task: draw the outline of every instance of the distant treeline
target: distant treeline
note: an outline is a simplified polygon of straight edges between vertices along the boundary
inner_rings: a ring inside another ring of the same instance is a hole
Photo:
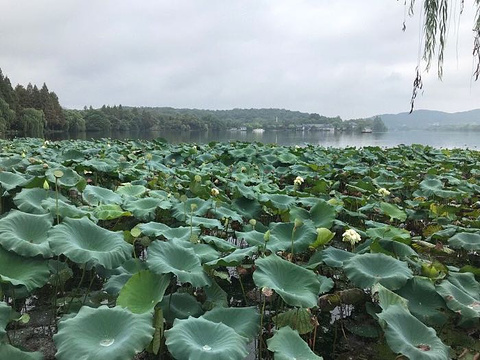
[[[144,130],[216,131],[234,128],[246,128],[247,130],[256,128],[286,130],[319,130],[332,129],[344,131],[362,131],[368,128],[379,133],[387,130],[380,117],[344,121],[339,117],[327,117],[312,113],[306,113],[281,109],[244,109],[222,110],[178,109],[166,107],[129,107],[120,105],[110,106],[105,105],[97,109],[86,107],[82,110],[62,109],[56,94],[49,91],[45,83],[41,89],[29,83],[26,88],[20,84],[13,88],[8,77],[3,75],[0,68],[0,133],[15,132],[21,135],[30,136],[43,136],[44,131],[64,131],[73,132],[96,131],[107,132],[111,131]]]

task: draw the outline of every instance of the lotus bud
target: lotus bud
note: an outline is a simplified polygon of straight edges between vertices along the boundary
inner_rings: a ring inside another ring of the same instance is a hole
[[[22,158],[25,158],[26,156],[25,152],[22,152],[21,154]]]
[[[192,212],[196,210],[198,208],[197,204],[193,203],[190,205],[190,208]]]
[[[43,184],[43,189],[47,190],[51,189],[50,188],[49,184],[47,180],[45,180]]]
[[[382,196],[385,197],[390,195],[391,194],[388,190],[384,188],[379,188],[381,189],[378,189],[377,193]]]
[[[255,219],[251,219],[250,218],[249,223],[252,227],[254,230],[257,222]]]
[[[298,218],[296,218],[294,222],[294,228],[297,228],[303,225],[303,223],[302,219]]]
[[[211,195],[215,197],[219,195],[219,190],[216,188],[212,188],[211,191]]]
[[[350,242],[352,246],[361,241],[361,236],[353,229],[349,229],[345,231],[342,236],[342,241],[346,242]]]
[[[270,230],[269,230],[266,232],[265,233],[263,237],[265,243],[267,243],[269,241],[270,237]]]
[[[200,175],[195,175],[194,177],[194,181],[197,182],[201,182],[202,179]]]

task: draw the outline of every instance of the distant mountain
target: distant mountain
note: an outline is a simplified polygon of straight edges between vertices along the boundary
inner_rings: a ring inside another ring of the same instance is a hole
[[[480,109],[476,109],[468,111],[452,113],[430,110],[416,110],[412,113],[387,114],[379,115],[389,130],[408,129],[429,129],[437,127],[445,127],[471,125],[480,125]]]

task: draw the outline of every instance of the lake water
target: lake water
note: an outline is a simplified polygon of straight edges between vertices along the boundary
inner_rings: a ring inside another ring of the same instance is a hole
[[[422,144],[440,148],[465,148],[476,149],[480,144],[480,132],[449,132],[418,130],[392,131],[384,133],[365,133],[361,134],[329,132],[275,131],[267,131],[261,132],[232,131],[212,132],[181,132],[169,131],[127,132],[95,133],[97,132],[80,133],[74,136],[67,134],[51,134],[50,140],[77,139],[96,139],[108,137],[114,139],[140,139],[151,140],[157,138],[163,138],[172,143],[188,142],[193,143],[207,143],[211,141],[227,142],[232,141],[241,141],[271,143],[282,145],[299,145],[312,144],[327,147],[362,147],[369,146],[392,147],[400,145]]]

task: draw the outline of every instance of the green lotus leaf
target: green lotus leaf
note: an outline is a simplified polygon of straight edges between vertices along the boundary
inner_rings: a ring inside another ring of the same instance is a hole
[[[115,161],[111,159],[103,158],[105,159],[93,159],[87,160],[82,162],[82,165],[88,168],[101,172],[106,172],[104,173],[112,172],[116,169],[118,168],[118,163]]]
[[[25,186],[28,182],[28,181],[25,177],[18,174],[5,171],[1,171],[3,172],[0,172],[0,183],[1,187],[7,191],[9,191],[17,187],[21,187]]]
[[[333,267],[343,267],[344,263],[345,262],[355,256],[353,253],[340,249],[331,246],[321,252],[321,260],[327,265]]]
[[[211,246],[207,244],[199,243],[190,241],[172,240],[181,246],[193,249],[196,254],[200,260],[201,264],[202,264],[219,259],[220,253]]]
[[[212,309],[212,308],[217,306],[222,307],[228,307],[228,302],[227,293],[220,287],[216,281],[212,280],[210,286],[203,287],[207,298],[203,305],[203,309],[208,310]]]
[[[310,332],[314,329],[314,325],[312,321],[312,313],[307,309],[298,308],[296,309],[292,309],[288,311],[281,313],[277,315],[272,318],[277,328],[281,328],[287,326],[294,330],[298,331],[298,333],[302,335]]]
[[[367,243],[371,253],[383,253],[403,260],[409,257],[413,256],[418,257],[418,255],[410,246],[400,242],[389,240],[379,240],[377,239],[373,241],[369,239],[363,244],[367,245]]]
[[[59,185],[68,188],[76,187],[80,190],[84,189],[86,185],[86,180],[77,173],[73,169],[61,166],[56,168],[49,168],[45,173],[47,180],[55,185],[56,180]],[[64,174],[60,177],[55,177],[55,172],[60,170]]]
[[[191,225],[194,226],[199,226],[202,228],[213,229],[218,228],[216,229],[221,229],[223,228],[222,224],[219,220],[210,218],[206,218],[197,216],[193,216],[191,220]],[[186,223],[190,224],[190,218]]]
[[[244,217],[248,219],[254,219],[258,217],[261,211],[261,207],[260,203],[256,200],[248,199],[244,197],[239,197],[239,198],[232,200],[232,210],[234,210],[238,213]]]
[[[445,302],[437,292],[433,283],[430,279],[422,277],[416,276],[411,279],[409,279],[405,285],[396,291],[399,295],[408,300],[408,308],[413,315],[428,326],[442,326],[447,322],[448,318],[446,311],[446,306]]]
[[[56,255],[64,255],[72,261],[78,264],[85,264],[89,267],[96,265],[100,265],[108,269],[116,268],[130,258],[133,250],[133,246],[124,241],[122,233],[110,231],[101,227],[84,217],[80,219],[67,219],[62,223],[55,226],[49,232],[49,239],[50,247]]]
[[[61,360],[81,359],[90,360],[130,360],[137,353],[142,351],[151,341],[154,330],[151,324],[153,317],[151,313],[139,314],[134,314],[124,308],[118,307],[109,308],[105,306],[94,308],[83,306],[76,316],[60,321],[58,327],[58,331],[53,338],[57,348],[56,359]]]
[[[191,248],[186,248],[175,242],[154,241],[148,248],[148,255],[147,262],[149,267],[154,273],[161,274],[172,273],[176,275],[179,281],[184,283],[187,282],[196,287],[201,287],[210,284],[211,281],[203,269],[199,258]]]
[[[155,218],[157,209],[169,209],[172,205],[170,201],[163,200],[155,198],[144,198],[125,202],[127,203],[123,206],[137,218],[144,221],[154,220]]]
[[[428,327],[415,317],[409,313],[406,309],[399,305],[392,305],[378,314],[381,325],[384,329],[386,339],[389,346],[394,352],[404,355],[411,359],[426,360],[446,360],[450,359],[449,348],[443,344],[441,340],[437,337],[435,332],[432,328]]]
[[[196,318],[190,317],[187,319],[179,320],[175,320],[173,327],[169,330],[165,331],[166,344],[170,353],[177,359],[204,360],[214,360],[221,359],[242,360],[249,354],[246,349],[247,339],[237,334],[233,329],[226,325],[221,323],[217,323],[201,318]]]
[[[29,352],[23,351],[9,344],[5,343],[0,343],[0,359],[25,360],[42,360],[45,358],[41,352]]]
[[[388,289],[379,283],[377,283],[372,286],[371,291],[378,299],[378,303],[380,307],[384,310],[391,306],[396,305],[400,306],[408,310],[408,300],[404,298],[396,293]]]
[[[374,240],[376,239],[383,240],[389,240],[401,242],[407,245],[411,243],[411,237],[409,231],[391,226],[387,225],[387,226],[376,227],[368,229],[366,233],[368,237]]]
[[[255,261],[256,269],[253,274],[253,279],[256,285],[260,288],[266,287],[274,290],[288,305],[309,308],[316,306],[321,285],[315,273],[297,265],[282,259],[273,254],[264,258],[260,258]]]
[[[315,228],[311,222],[306,222],[296,228],[294,232],[293,231],[296,223],[291,222],[287,223],[275,223],[271,224],[271,229],[269,242],[267,244],[268,249],[273,252],[288,250],[290,253],[292,242],[292,235],[293,237],[293,242],[294,252],[298,253],[306,251],[310,245],[314,243],[317,237],[317,233]]]
[[[317,275],[318,281],[319,281],[321,285],[319,294],[327,293],[328,292],[333,288],[335,284],[332,278],[329,278],[325,276],[319,275]]]
[[[260,197],[260,201],[268,204],[272,207],[279,210],[287,210],[291,207],[292,207],[295,202],[296,198],[288,195],[278,194],[262,194]]]
[[[29,292],[37,288],[40,288],[46,284],[50,275],[47,261],[35,258],[26,258],[5,250],[0,246],[0,280],[11,284],[15,286],[19,285],[23,285]]]
[[[228,308],[224,307],[217,307],[207,312],[200,317],[216,323],[222,323],[235,330],[235,332],[251,341],[257,336],[260,328],[260,315],[256,307],[232,307]]]
[[[336,215],[335,208],[324,200],[320,200],[309,210],[310,218],[313,222],[315,227],[320,228],[325,228],[329,229],[333,224],[334,219],[335,221]]]
[[[54,191],[50,190],[46,190],[42,188],[36,188],[28,189],[24,188],[21,192],[16,195],[13,200],[18,209],[24,212],[32,213],[37,214],[44,214],[48,212],[42,205],[43,201],[49,198],[55,200],[57,195]],[[60,194],[58,194],[58,199],[66,203],[69,202],[67,198]]]
[[[107,293],[115,295],[118,294],[123,287],[133,274],[146,269],[147,267],[146,263],[135,258],[132,258],[123,263],[120,267],[109,271],[111,273],[109,278],[105,284],[103,288]]]
[[[453,198],[459,195],[460,193],[459,191],[445,190],[443,184],[441,180],[437,178],[431,178],[423,180],[421,183],[420,181],[419,187],[422,191],[422,194],[428,197],[437,196],[443,198]]]
[[[0,341],[2,340],[6,333],[5,329],[11,319],[11,315],[13,311],[13,309],[6,303],[2,301],[0,303]]]
[[[58,209],[58,214],[62,219],[67,217],[72,218],[80,218],[89,215],[89,212],[83,210],[73,205],[61,200],[55,201],[57,200],[51,197],[49,197],[46,199],[41,201],[40,205],[51,214],[52,218],[57,216],[57,211]]]
[[[52,227],[52,217],[48,214],[40,215],[25,213],[16,210],[12,210],[9,214],[0,220],[0,244],[5,250],[12,251],[19,255],[27,257],[33,257],[39,255],[46,258],[53,255],[48,243],[47,234],[48,230]]]
[[[314,354],[305,341],[299,335],[298,331],[292,329],[288,326],[285,326],[276,331],[274,336],[267,340],[268,350],[273,351],[275,360],[307,359],[310,360],[323,360],[323,358]]]
[[[448,244],[453,248],[457,249],[462,248],[466,250],[472,251],[476,251],[480,250],[480,233],[468,233],[464,232],[456,234],[448,240]]]
[[[82,197],[85,202],[92,206],[96,206],[102,204],[122,204],[122,197],[118,194],[109,189],[91,185],[87,185],[82,193]]]
[[[356,255],[345,262],[344,271],[348,278],[356,285],[362,288],[372,287],[377,282],[391,290],[395,290],[400,288],[406,283],[408,279],[412,278],[413,274],[406,263],[381,253],[373,254],[366,253],[361,255]]]
[[[240,244],[245,243],[251,246],[264,246],[265,242],[264,238],[265,234],[256,230],[250,230],[252,231],[243,232],[239,232],[241,231],[236,232],[237,242]]]
[[[201,316],[204,312],[200,303],[191,295],[187,293],[183,293],[175,292],[175,293],[165,296],[159,305],[163,310],[165,319],[170,323],[173,323],[175,319],[185,319],[191,316],[196,317]]]
[[[173,206],[172,210],[173,210],[172,216],[177,220],[189,223],[191,215],[196,216],[202,216],[206,214],[208,210],[213,209],[213,204],[211,200],[203,200],[199,198],[189,198],[185,202],[181,202]]]
[[[206,235],[201,238],[204,242],[212,245],[220,251],[225,252],[229,252],[233,251],[237,249],[237,247],[230,242],[221,238],[219,238],[214,236]]]
[[[317,238],[315,240],[309,247],[313,249],[315,249],[321,246],[325,245],[331,240],[332,240],[335,235],[336,234],[332,232],[326,228],[317,228],[316,230],[317,234]]]
[[[228,208],[224,206],[219,206],[221,207],[216,207],[213,211],[213,213],[214,217],[220,220],[229,219],[233,220],[231,221],[236,221],[243,224],[243,220],[242,216],[235,211]]]
[[[380,202],[380,208],[382,212],[390,217],[390,221],[392,221],[395,219],[402,221],[405,221],[407,218],[407,214],[397,206],[396,205],[384,202]]]
[[[63,163],[66,162],[70,163],[73,162],[80,162],[84,161],[86,154],[83,152],[77,149],[67,148],[64,152],[63,151],[59,157],[58,156],[58,161]]]
[[[129,198],[139,198],[143,196],[147,191],[146,187],[142,185],[138,185],[126,184],[127,185],[119,186],[115,192],[123,196],[128,199]]]
[[[93,211],[93,216],[98,219],[101,220],[110,220],[117,219],[123,217],[127,217],[133,215],[128,211],[124,211],[119,205],[115,204],[103,204],[105,205],[100,205],[96,207]]]
[[[229,254],[225,256],[211,261],[206,263],[205,265],[210,267],[227,266],[237,266],[243,264],[246,258],[250,258],[259,251],[257,247],[247,247],[249,248],[237,249]]]
[[[470,326],[474,324],[478,324],[478,320],[480,317],[480,284],[476,282],[472,273],[450,273],[449,277],[441,282],[436,288],[439,295],[443,297],[448,308],[456,312],[460,315],[459,325],[466,326]]]
[[[153,237],[158,237],[162,236],[168,240],[172,240],[174,239],[181,240],[190,241],[191,235],[199,235],[201,231],[199,227],[184,227],[172,228],[164,224],[155,222],[148,222],[150,223],[140,224],[138,226],[142,232],[142,234]]]
[[[128,309],[134,313],[144,313],[153,310],[156,304],[162,300],[166,289],[170,283],[170,276],[165,274],[161,275],[154,274],[149,270],[143,270],[133,275],[127,282],[122,289],[117,299],[117,305],[121,306]]]

